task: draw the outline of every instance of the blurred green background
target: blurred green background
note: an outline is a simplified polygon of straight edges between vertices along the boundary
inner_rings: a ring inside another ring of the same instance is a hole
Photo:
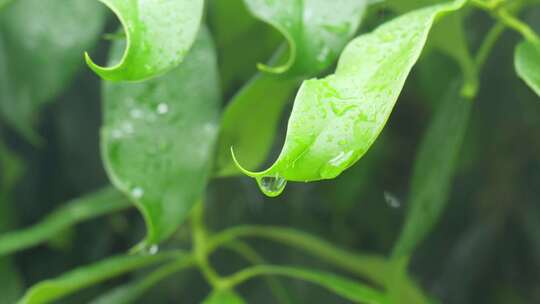
[[[476,101],[447,207],[441,220],[413,256],[411,273],[427,293],[445,303],[540,303],[540,104],[537,96],[514,74],[513,50],[520,37],[508,31],[501,37],[482,74],[480,93]],[[451,81],[459,76],[459,70],[451,60],[437,51],[425,52],[409,79],[393,114],[381,137],[363,159],[335,180],[305,184],[290,184],[282,196],[271,199],[263,197],[252,179],[246,177],[214,179],[208,187],[208,226],[215,230],[246,223],[287,226],[310,232],[352,251],[388,255],[399,233],[406,209],[411,170],[418,144],[438,102]],[[108,184],[99,153],[99,130],[101,122],[100,79],[82,64],[64,92],[40,111],[36,119],[37,132],[44,139],[38,144],[30,143],[0,120],[1,151],[0,156],[0,229],[6,231],[32,225],[65,202]],[[11,258],[13,272],[0,273],[0,303],[10,304],[27,287],[78,266],[92,263],[105,257],[126,252],[145,235],[145,226],[141,217],[135,209],[85,222],[64,231],[46,244],[18,253]],[[281,42],[281,36],[266,25],[252,18],[245,10],[230,12],[246,29],[238,38],[222,35],[215,4],[211,4],[206,19],[218,47],[224,100],[228,100],[256,71],[256,63],[266,61]],[[139,303],[197,303],[208,293],[209,287],[196,271],[188,271],[171,277],[154,288],[141,299]],[[291,249],[263,241],[250,241],[269,261],[329,269],[326,265]],[[295,303],[348,303],[326,291],[301,281],[285,281]],[[484,13],[474,12],[467,19],[467,33],[471,47],[475,50],[493,22]],[[87,289],[58,303],[85,303],[112,287],[145,274],[139,272]],[[239,290],[250,303],[262,304],[275,302],[262,280],[254,280],[242,286]],[[212,262],[221,273],[229,273],[245,264],[235,255],[224,252],[213,257]],[[384,5],[379,5],[360,29],[364,32],[394,16]],[[185,246],[189,241],[189,228],[181,228],[164,247]],[[285,111],[271,160],[280,152],[290,108]],[[525,11],[522,17],[540,31],[540,8]],[[102,39],[93,53],[97,62],[104,62],[110,42]],[[114,32],[118,22],[110,14],[106,32]]]

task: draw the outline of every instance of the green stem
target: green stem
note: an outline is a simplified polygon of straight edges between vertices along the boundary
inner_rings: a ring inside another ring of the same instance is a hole
[[[515,17],[506,10],[501,9],[496,12],[495,17],[507,26],[513,29],[522,35],[524,38],[533,43],[540,43],[540,37],[525,23]]]
[[[204,226],[204,201],[200,200],[193,209],[191,218],[192,224],[192,229],[194,245],[193,249],[196,262],[204,276],[213,288],[219,289],[222,287],[221,279],[215,270],[211,266],[208,260],[209,251],[207,232]]]
[[[252,248],[246,243],[241,241],[234,241],[223,245],[228,249],[235,252],[241,256],[249,262],[255,265],[259,265],[266,264],[265,259],[259,255],[259,253]],[[293,303],[286,289],[279,280],[272,276],[265,276],[267,283],[275,297],[277,302],[275,303]]]
[[[395,265],[383,257],[371,255],[358,255],[337,247],[335,245],[311,235],[294,229],[278,227],[252,226],[238,226],[226,230],[217,234],[209,240],[207,247],[210,253],[219,247],[240,238],[249,237],[256,237],[263,238],[278,242],[298,249],[321,260],[366,279],[378,286],[388,289],[391,287]],[[402,278],[401,283],[400,295],[412,303],[430,303],[420,290],[410,278]]]
[[[217,234],[209,240],[208,247],[209,252],[213,251],[218,247],[240,238],[247,237],[257,237],[269,239],[275,241],[294,247],[328,262],[357,274],[379,285],[383,287],[386,275],[388,273],[387,264],[384,258],[376,256],[365,256],[353,254],[345,250],[337,248],[333,244],[317,238],[309,234],[288,228],[276,227],[250,226],[238,226],[226,230]]]
[[[506,29],[506,25],[500,22],[493,26],[490,30],[484,39],[479,49],[475,58],[475,64],[478,71],[480,71],[487,60],[492,50],[499,38]]]
[[[74,200],[57,210],[37,224],[28,228],[11,232],[1,235],[0,240],[0,256],[7,255],[39,244],[52,238],[62,231],[80,222],[100,216],[128,208],[133,205],[119,192],[111,187],[108,187],[90,194]]]
[[[496,19],[503,24],[510,28],[519,33],[527,40],[533,43],[540,43],[540,37],[525,23],[517,18],[502,5],[505,1],[492,1],[488,2],[481,0],[471,0],[471,3],[477,7],[488,12]],[[517,3],[518,6],[524,4],[521,2],[514,2],[513,4]]]

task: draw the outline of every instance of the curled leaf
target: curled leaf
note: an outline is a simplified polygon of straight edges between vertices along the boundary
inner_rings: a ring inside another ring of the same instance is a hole
[[[114,185],[129,196],[143,214],[149,231],[144,245],[150,246],[167,238],[183,221],[205,188],[217,132],[220,98],[215,50],[207,31],[203,29],[183,64],[163,76],[140,83],[116,83],[106,82],[104,90],[104,106],[105,120],[101,135],[102,154],[107,171]],[[117,58],[123,46],[119,41],[112,50],[112,58]]]
[[[292,75],[312,75],[323,70],[333,63],[340,51],[358,28],[367,4],[366,0],[337,0],[333,1],[323,0],[243,0],[253,15],[277,29],[286,39],[289,45],[289,57],[284,64],[272,67],[260,64],[259,68],[265,72],[276,73],[286,73]]]
[[[200,26],[204,4],[203,0],[134,1],[116,0],[100,0],[116,14],[124,28],[127,41],[126,49],[120,61],[112,67],[102,67],[95,64],[86,52],[85,59],[90,68],[103,78],[107,80],[120,81],[120,80],[135,81],[142,80],[165,73],[180,64],[195,40]]]
[[[535,44],[531,42],[525,41],[519,44],[516,49],[515,56],[515,67],[518,74],[536,94],[540,96],[540,43]]]
[[[269,196],[278,196],[283,190],[287,181],[313,181],[334,178],[361,158],[367,151],[381,132],[392,110],[410,71],[422,52],[429,33],[437,17],[444,13],[460,9],[464,4],[465,0],[458,0],[447,4],[437,5],[411,12],[381,26],[373,32],[359,37],[348,45],[341,56],[335,73],[323,79],[313,79],[305,81],[298,92],[290,119],[284,146],[276,162],[268,169],[261,172],[249,172],[239,164],[233,152],[233,158],[239,168],[247,175],[256,179],[262,191]]]

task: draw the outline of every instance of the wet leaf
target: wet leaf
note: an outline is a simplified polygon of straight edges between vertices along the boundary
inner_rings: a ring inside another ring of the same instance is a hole
[[[414,165],[410,193],[408,212],[402,232],[395,246],[393,254],[396,258],[407,257],[411,255],[418,244],[422,241],[437,222],[446,204],[460,150],[467,128],[473,104],[471,100],[460,96],[459,87],[455,85],[450,87],[448,94],[443,100],[421,143]]]
[[[103,260],[91,265],[81,267],[66,273],[54,279],[45,280],[35,285],[28,290],[23,298],[17,303],[22,304],[40,304],[51,303],[80,290],[129,272],[166,261],[185,256],[185,254],[178,252],[167,252],[154,255],[145,255],[117,256]]]
[[[536,94],[540,96],[540,43],[536,44],[526,41],[519,43],[516,49],[515,56],[515,67],[518,74]]]
[[[419,57],[435,19],[442,14],[456,10],[462,7],[465,1],[459,0],[448,4],[433,6],[406,14],[381,26],[372,33],[360,36],[348,45],[341,56],[335,74],[322,79],[312,79],[304,82],[297,95],[294,107],[289,121],[287,135],[282,152],[274,164],[267,170],[260,172],[252,172],[242,169],[244,173],[256,179],[262,191],[269,196],[278,196],[283,190],[287,181],[312,181],[335,178],[344,170],[351,166],[364,155],[383,129],[410,71]],[[237,165],[242,167],[234,158]]]
[[[332,64],[349,39],[356,33],[367,4],[366,0],[338,0],[334,1],[320,0],[244,0],[247,7],[253,15],[277,29],[286,39],[289,45],[289,57],[284,64],[271,67],[264,65],[259,66],[263,71],[274,73],[285,73],[298,76],[307,75],[313,75],[323,70]]]
[[[0,114],[7,123],[33,142],[37,142],[38,138],[33,129],[36,111],[47,103],[52,101],[69,83],[75,73],[83,63],[81,59],[83,51],[92,47],[96,42],[102,30],[105,20],[105,9],[95,1],[83,0],[72,0],[68,1],[60,0],[17,0],[0,12]]]
[[[247,302],[241,298],[238,294],[233,291],[227,290],[223,290],[221,291],[215,291],[210,294],[202,303],[205,304],[244,304]]]
[[[330,2],[322,0],[308,0],[282,1],[244,0],[249,10],[257,17],[275,27],[287,38],[289,45],[289,56],[286,63],[276,67],[260,66],[263,71],[273,73],[286,73],[280,77],[262,74],[256,75],[232,100],[224,112],[218,149],[217,174],[222,177],[241,173],[231,159],[229,152],[232,146],[238,155],[246,161],[246,166],[251,169],[256,169],[266,160],[271,147],[274,142],[278,123],[292,91],[298,84],[298,76],[314,76],[330,66],[334,62],[345,45],[357,31],[364,13],[367,1],[343,0]],[[279,49],[271,62],[281,62],[286,56]]]
[[[105,83],[104,94],[104,108],[105,116],[101,139],[103,156],[107,171],[114,185],[119,189],[129,195],[144,216],[148,230],[146,245],[150,246],[167,238],[184,220],[194,203],[201,195],[205,187],[217,132],[217,125],[220,103],[219,81],[214,48],[207,31],[203,30],[183,64],[161,77],[140,83]],[[112,58],[118,58],[122,49],[122,43],[117,42],[112,52]]]
[[[112,0],[100,0],[116,14],[123,26],[127,41],[127,47],[121,59],[116,65],[109,67],[100,67],[93,62],[87,53],[85,55],[88,66],[104,79],[117,81],[122,80],[127,80],[131,81],[142,80],[165,73],[180,64],[196,39],[197,33],[200,27],[204,4],[203,0],[138,1]]]

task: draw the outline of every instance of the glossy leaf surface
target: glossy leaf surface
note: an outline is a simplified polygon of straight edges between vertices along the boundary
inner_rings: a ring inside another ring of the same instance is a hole
[[[409,199],[410,204],[402,233],[394,249],[394,257],[407,257],[411,255],[416,247],[436,224],[448,200],[448,195],[452,182],[461,147],[467,128],[473,105],[472,101],[460,96],[458,85],[453,85],[450,89],[447,96],[445,96],[422,141],[414,165]]]
[[[39,283],[30,288],[22,299],[17,303],[22,304],[38,304],[51,303],[84,288],[132,271],[142,268],[157,264],[164,261],[183,256],[183,254],[178,252],[169,252],[152,255],[143,255],[121,256],[114,257],[86,266],[73,270],[54,279],[46,280]]]
[[[63,230],[83,221],[127,208],[131,205],[124,196],[117,190],[110,188],[106,188],[96,192],[72,201],[65,206],[57,210],[40,222],[28,228],[6,233],[0,235],[0,256],[7,255],[19,250],[25,249],[36,245],[46,241],[55,236]]]
[[[325,69],[333,62],[341,50],[356,31],[367,4],[366,0],[338,0],[334,1],[320,0],[243,0],[251,13],[263,21],[271,25],[284,35],[289,45],[289,57],[284,65],[272,67],[261,65],[260,68],[265,71],[275,73],[282,73],[287,72],[291,75],[313,75]]]
[[[342,0],[330,2],[322,0],[269,1],[255,0],[244,0],[249,10],[257,17],[275,27],[287,38],[289,45],[289,56],[286,63],[276,67],[260,66],[265,72],[278,73],[286,73],[285,77],[273,77],[269,75],[257,75],[232,99],[224,113],[218,150],[217,172],[218,176],[226,176],[240,173],[230,158],[229,150],[233,147],[240,158],[245,159],[245,166],[251,169],[257,169],[267,157],[275,138],[277,125],[293,89],[298,85],[297,76],[314,76],[330,66],[337,58],[345,45],[357,31],[364,13],[367,1]],[[274,62],[280,62],[286,56],[277,51]],[[254,130],[258,130],[258,136],[253,136]]]
[[[123,26],[127,41],[126,49],[123,56],[117,64],[111,67],[100,67],[91,60],[88,54],[85,55],[88,66],[104,79],[111,80],[127,80],[131,81],[142,80],[161,74],[177,66],[182,61],[195,40],[200,26],[204,4],[204,0],[170,0],[166,1],[116,0],[100,0],[116,14]]]
[[[79,0],[66,1],[60,0],[16,0],[0,12],[0,114],[7,123],[35,143],[38,139],[33,129],[36,111],[46,103],[51,101],[69,84],[71,79],[79,67],[83,65],[82,56],[83,51],[92,47],[97,40],[102,30],[105,20],[105,10],[97,1]]]
[[[245,304],[246,302],[236,293],[232,291],[228,290],[225,290],[221,291],[215,291],[210,294],[202,303],[205,304]]]
[[[143,214],[148,228],[146,245],[150,246],[167,238],[184,220],[192,206],[202,193],[205,187],[217,132],[217,125],[220,103],[220,96],[215,51],[207,31],[202,31],[184,63],[165,75],[142,83],[105,83],[104,94],[105,121],[102,130],[102,152],[107,171],[115,186],[129,195]],[[117,43],[112,53],[112,59],[117,58],[123,48],[122,43]]]
[[[242,281],[260,275],[279,275],[298,279],[318,285],[344,298],[357,303],[376,304],[389,303],[383,294],[376,290],[355,281],[326,272],[318,271],[295,267],[273,266],[257,266],[242,272],[239,276]]]
[[[287,135],[283,149],[276,162],[267,170],[255,173],[243,169],[244,173],[256,179],[262,191],[269,196],[279,195],[285,187],[286,181],[312,181],[334,178],[357,161],[364,155],[383,129],[410,71],[420,55],[436,17],[443,13],[459,9],[465,2],[460,0],[449,4],[433,6],[406,14],[381,26],[373,32],[362,36],[352,41],[346,48],[342,54],[335,73],[323,79],[313,79],[304,82],[297,95],[292,113],[289,121]]]
[[[540,96],[540,43],[536,45],[530,42],[524,41],[519,44],[516,50],[515,55],[515,67],[518,74],[529,86],[536,94]]]

